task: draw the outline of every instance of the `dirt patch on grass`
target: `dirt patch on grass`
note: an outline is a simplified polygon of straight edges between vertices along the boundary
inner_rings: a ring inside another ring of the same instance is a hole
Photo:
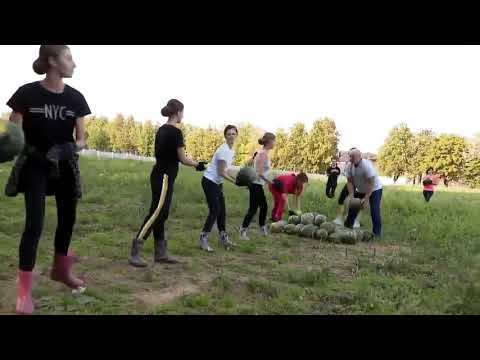
[[[146,305],[154,307],[155,306],[163,305],[171,302],[183,296],[192,294],[200,292],[200,287],[196,285],[190,284],[179,285],[179,286],[162,289],[141,292],[134,295],[134,297],[142,302]]]

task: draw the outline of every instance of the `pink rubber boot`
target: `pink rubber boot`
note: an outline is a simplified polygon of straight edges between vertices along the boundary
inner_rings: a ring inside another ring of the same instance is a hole
[[[31,315],[34,310],[34,306],[31,294],[31,291],[33,283],[33,272],[27,272],[19,270],[18,274],[17,285],[16,313],[24,315]]]
[[[73,289],[77,289],[85,284],[82,280],[77,278],[72,275],[71,270],[72,266],[75,261],[73,257],[55,254],[53,266],[51,270],[51,279],[55,281],[64,283],[64,284]]]

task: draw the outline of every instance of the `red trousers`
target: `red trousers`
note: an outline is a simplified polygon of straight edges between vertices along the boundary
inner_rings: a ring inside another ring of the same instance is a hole
[[[286,201],[283,194],[279,192],[269,184],[269,189],[274,199],[274,207],[273,207],[271,216],[274,221],[278,221],[282,219],[283,214],[286,202]]]

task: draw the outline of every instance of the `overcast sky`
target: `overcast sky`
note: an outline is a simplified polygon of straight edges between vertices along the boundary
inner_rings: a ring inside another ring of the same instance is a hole
[[[160,123],[164,122],[159,110],[171,98],[177,98],[185,104],[185,122],[199,126],[222,126],[228,123],[250,122],[268,131],[275,131],[280,127],[287,129],[297,122],[304,122],[308,129],[315,119],[327,116],[334,119],[341,134],[341,150],[356,146],[365,151],[376,152],[391,128],[404,121],[414,130],[429,128],[438,133],[445,132],[458,134],[469,137],[480,131],[480,46],[103,46],[95,45],[87,46],[71,45],[71,49],[77,65],[74,78],[66,81],[84,94],[94,114],[112,117],[119,113],[133,116],[138,120],[148,119]],[[1,46],[0,69],[0,112],[10,111],[5,103],[20,85],[42,79],[31,71],[32,62],[38,54],[38,46]]]

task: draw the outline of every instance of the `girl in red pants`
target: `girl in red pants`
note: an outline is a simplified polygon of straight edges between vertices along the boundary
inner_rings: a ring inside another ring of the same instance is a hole
[[[288,194],[291,194],[295,196],[296,209],[300,210],[299,198],[304,189],[304,184],[308,182],[308,177],[304,172],[300,172],[297,176],[293,173],[281,175],[277,177],[273,180],[273,184],[268,185],[274,199],[274,205],[271,217],[272,221],[281,221],[286,203],[288,207]]]

